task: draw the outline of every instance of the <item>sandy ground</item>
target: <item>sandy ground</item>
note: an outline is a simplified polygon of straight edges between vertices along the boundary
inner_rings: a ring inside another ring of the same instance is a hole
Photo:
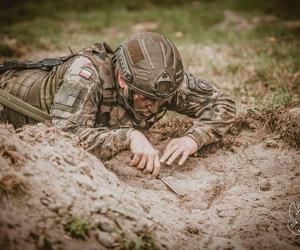
[[[230,136],[230,144],[202,157],[191,157],[182,168],[177,165],[163,166],[161,175],[183,196],[179,197],[168,189],[160,180],[146,176],[129,166],[130,152],[123,152],[103,165],[98,159],[77,146],[69,136],[46,124],[40,124],[36,126],[29,126],[16,131],[5,125],[0,125],[0,249],[103,249],[113,247],[117,249],[128,247],[140,249],[300,249],[300,237],[292,233],[287,226],[289,219],[289,207],[292,202],[300,203],[300,152],[284,143],[275,134],[267,132],[259,123],[255,128],[242,130],[238,136]],[[72,238],[65,228],[69,220],[75,216],[86,219],[93,225],[86,240]],[[158,149],[162,150],[169,139],[161,138],[159,133],[153,133],[149,136]]]

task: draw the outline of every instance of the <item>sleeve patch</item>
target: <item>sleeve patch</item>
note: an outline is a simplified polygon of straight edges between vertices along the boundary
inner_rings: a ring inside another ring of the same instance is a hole
[[[78,86],[77,84],[70,82],[65,82],[60,88],[58,92],[55,96],[52,111],[53,109],[53,114],[57,114],[54,112],[58,112],[60,111],[72,113],[76,112],[77,109],[79,105],[87,90],[81,86]]]
[[[80,94],[81,90],[82,89],[78,86],[69,84],[65,84],[67,85],[62,85],[57,96],[56,103],[65,105],[71,107],[73,106],[76,100]]]
[[[94,73],[86,69],[82,69],[79,74],[79,76],[80,76],[87,80],[90,80],[93,74]]]
[[[209,91],[213,90],[213,86],[212,85],[209,81],[202,79],[198,79],[196,80],[197,84],[198,88],[199,88],[204,91]]]
[[[213,90],[213,86],[209,81],[202,79],[197,79],[190,74],[188,76],[188,85],[189,89],[202,93],[200,92],[209,92]]]

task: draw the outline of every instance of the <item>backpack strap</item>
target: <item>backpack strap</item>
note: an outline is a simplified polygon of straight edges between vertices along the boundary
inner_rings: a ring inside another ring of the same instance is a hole
[[[49,114],[31,105],[16,97],[1,89],[0,90],[0,103],[8,108],[13,110],[23,115],[31,118],[39,122],[43,122],[47,120],[51,120],[52,118],[53,117]]]

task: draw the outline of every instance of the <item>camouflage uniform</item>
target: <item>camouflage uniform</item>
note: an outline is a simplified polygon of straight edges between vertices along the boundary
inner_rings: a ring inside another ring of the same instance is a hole
[[[129,148],[128,132],[132,130],[135,126],[134,120],[119,101],[116,89],[116,82],[112,65],[113,53],[102,43],[101,43],[94,47],[86,49],[68,59],[61,65],[55,67],[49,72],[41,70],[8,71],[0,76],[0,87],[40,109],[49,113],[53,116],[52,123],[57,127],[75,134],[84,147],[101,159],[107,159],[124,150]],[[184,115],[194,118],[194,124],[185,134],[195,140],[200,148],[204,145],[218,141],[229,127],[235,117],[235,105],[232,99],[217,89],[214,85],[207,81],[195,78],[192,74],[185,73],[183,82],[172,97],[168,98],[166,106],[167,110],[172,110]],[[0,116],[3,121],[7,121],[17,126],[35,122],[7,108],[0,105]],[[162,117],[156,117],[146,125],[140,125],[138,130],[146,130]],[[39,91],[39,95],[33,94]],[[26,89],[20,91],[21,87]]]

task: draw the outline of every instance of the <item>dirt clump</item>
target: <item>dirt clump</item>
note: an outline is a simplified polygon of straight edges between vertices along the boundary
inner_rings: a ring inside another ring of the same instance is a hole
[[[254,129],[258,127],[262,127],[267,129],[276,134],[275,138],[284,140],[286,142],[290,145],[298,149],[300,148],[300,102],[291,103],[288,107],[283,107],[273,110],[261,110],[263,111],[255,110],[249,110],[247,115],[240,117],[237,121],[235,127],[239,129],[245,128],[250,128]]]
[[[299,107],[295,107],[289,110],[284,114],[282,119],[278,125],[277,129],[284,140],[288,142],[292,145],[298,148],[300,148],[300,125],[299,127],[300,121],[300,104]]]

